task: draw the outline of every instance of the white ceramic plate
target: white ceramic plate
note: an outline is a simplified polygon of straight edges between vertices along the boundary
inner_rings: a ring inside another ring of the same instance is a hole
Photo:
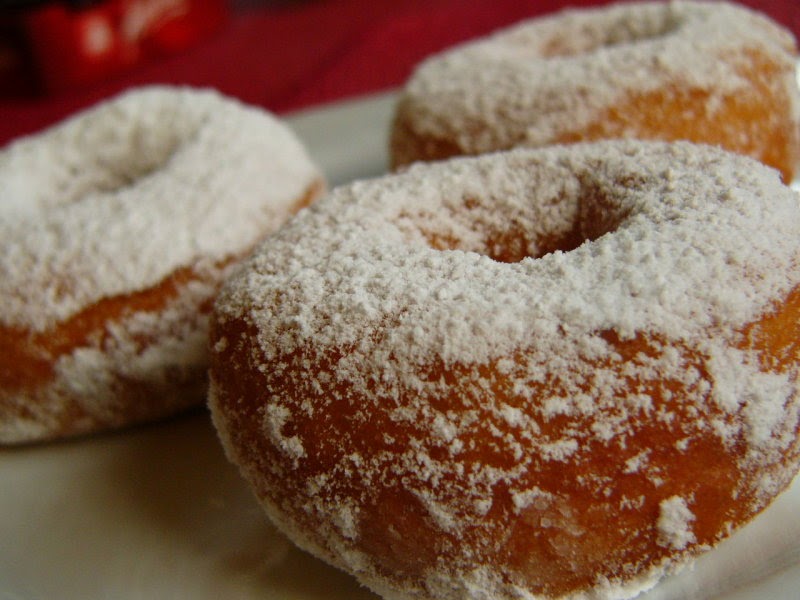
[[[275,600],[376,600],[376,596],[358,586],[352,578],[293,548],[266,520],[234,468],[227,463],[204,411],[170,421],[120,433],[56,444],[0,450],[0,600],[194,599]],[[694,568],[667,580],[641,598],[645,600],[696,600],[714,598],[729,600],[796,600],[800,589],[800,479],[752,524],[697,562]],[[297,114],[290,121],[334,184],[381,173],[386,169],[386,136],[394,98],[389,94]]]

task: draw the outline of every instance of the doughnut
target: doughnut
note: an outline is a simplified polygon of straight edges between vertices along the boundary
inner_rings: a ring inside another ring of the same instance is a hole
[[[0,152],[0,443],[11,444],[65,438],[157,419],[205,402],[207,391],[207,344],[209,313],[220,283],[260,240],[322,192],[322,177],[295,135],[273,116],[212,91],[165,86],[134,89],[90,108],[41,132],[15,141]]]
[[[391,128],[391,162],[396,168],[414,161],[427,161],[512,148],[615,138],[627,138],[671,141],[682,140],[719,146],[752,157],[781,171],[785,182],[791,182],[800,163],[800,96],[795,73],[797,50],[792,34],[758,13],[723,2],[648,2],[612,5],[595,9],[569,10],[519,24],[427,59],[416,69],[401,92]]]
[[[628,598],[686,564],[746,523],[788,485],[800,464],[800,334],[800,202],[775,171],[748,157],[686,142],[609,140],[419,163],[402,172],[339,187],[266,240],[222,288],[212,314],[209,406],[221,443],[275,523],[301,548],[344,570],[385,598],[411,600]]]

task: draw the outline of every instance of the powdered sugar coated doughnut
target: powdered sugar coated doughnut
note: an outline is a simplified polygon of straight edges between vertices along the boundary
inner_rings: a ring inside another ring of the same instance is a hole
[[[349,572],[388,599],[628,598],[745,524],[788,484],[800,464],[797,324],[800,309],[800,203],[775,172],[748,158],[682,143],[601,142],[419,164],[400,174],[338,188],[270,238],[222,289],[212,318],[211,410],[223,444],[275,522],[300,546]]]
[[[294,135],[270,115],[210,91],[155,87],[130,92],[78,115],[42,133],[15,142],[0,151],[0,441],[7,443],[67,436],[159,417],[203,401],[206,387],[208,311],[219,284],[235,262],[321,190],[321,176]]]
[[[509,148],[609,138],[680,139],[716,145],[751,156],[782,171],[785,181],[791,181],[800,163],[800,96],[795,75],[797,49],[791,34],[767,18],[745,8],[722,2],[630,2],[587,10],[571,10],[521,24],[431,58],[417,69],[401,95],[393,127],[392,152],[394,165]]]

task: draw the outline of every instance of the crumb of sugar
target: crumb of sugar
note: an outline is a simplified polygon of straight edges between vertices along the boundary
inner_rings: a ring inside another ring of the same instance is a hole
[[[692,522],[696,520],[684,497],[674,496],[661,502],[659,506],[659,516],[657,521],[658,537],[658,543],[663,546],[667,546],[677,550],[683,550],[691,543],[695,542],[696,538],[692,528]]]

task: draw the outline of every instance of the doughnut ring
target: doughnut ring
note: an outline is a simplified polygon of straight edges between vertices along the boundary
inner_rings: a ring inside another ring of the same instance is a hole
[[[432,160],[512,148],[615,138],[683,140],[714,145],[752,157],[780,170],[786,183],[792,182],[800,164],[800,97],[796,76],[797,46],[790,32],[762,15],[745,8],[721,2],[644,2],[618,4],[595,9],[571,10],[528,21],[435,56],[420,65],[401,93],[392,127],[391,154],[395,168],[419,160]]]
[[[211,91],[161,87],[134,90],[85,111],[41,133],[21,139],[0,150],[0,305],[0,443],[16,443],[67,437],[156,419],[204,402],[207,385],[207,328],[212,302],[223,278],[259,241],[321,192],[323,178],[293,134],[272,116]]]
[[[337,188],[266,241],[220,291],[212,317],[210,408],[223,445],[273,520],[300,547],[345,570],[386,598],[436,600],[631,597],[726,537],[764,508],[791,480],[800,465],[798,367],[800,356],[800,202],[774,171],[747,157],[688,143],[605,141],[415,164],[404,172]]]

